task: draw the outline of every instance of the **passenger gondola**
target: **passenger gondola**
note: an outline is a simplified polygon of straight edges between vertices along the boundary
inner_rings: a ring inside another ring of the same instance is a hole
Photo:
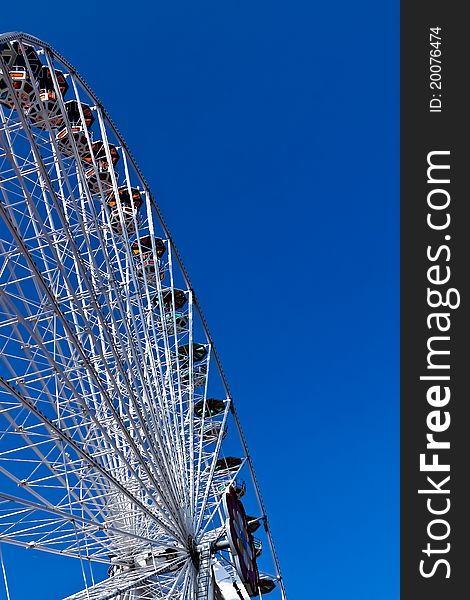
[[[190,384],[192,380],[192,387],[194,388],[204,386],[206,382],[207,376],[207,364],[202,364],[200,365],[195,365],[192,371],[192,376],[189,368],[182,368],[181,373],[181,379],[184,384]]]
[[[258,597],[260,592],[261,596],[267,594],[274,590],[276,586],[275,582],[270,578],[265,577],[261,577],[258,581],[258,587],[259,591],[257,590],[254,594],[250,594],[251,597]]]
[[[242,480],[237,479],[234,481],[230,480],[222,482],[216,486],[216,492],[221,495],[230,487],[232,487],[239,498],[241,498],[245,495],[247,487],[246,486],[246,482]]]
[[[173,313],[169,312],[166,312],[163,318],[166,325],[166,330],[169,335],[171,335],[182,333],[188,330],[189,324],[189,319],[187,315],[183,313],[175,312],[173,322]],[[157,317],[157,321],[160,327],[162,321],[161,317]]]
[[[88,186],[92,194],[99,194],[101,190],[108,195],[112,189],[113,184],[112,177],[113,168],[119,160],[120,156],[115,146],[111,144],[107,145],[101,139],[92,144],[92,153],[86,153],[82,158],[85,163],[92,166],[84,171]],[[108,151],[111,161],[109,165]],[[94,160],[96,167],[93,164]]]
[[[203,344],[197,343],[193,343],[192,346],[187,344],[179,347],[178,352],[180,359],[186,362],[188,361],[192,350],[193,362],[198,362],[202,360],[207,356],[208,352],[208,346]]]
[[[226,472],[235,471],[239,469],[243,462],[243,458],[233,457],[227,457],[220,458],[216,461],[215,470],[216,473],[221,473]]]
[[[18,41],[0,44],[0,53],[7,67],[8,74],[12,81],[12,86],[15,92],[18,102],[22,108],[28,108],[34,100],[34,90],[32,84],[31,74],[34,79],[37,77],[41,68],[41,63],[37,53],[32,46],[26,44],[20,45]],[[0,68],[0,104],[15,110],[15,101],[6,79],[6,76]]]
[[[143,200],[140,191],[136,188],[130,188],[130,194],[128,186],[121,186],[118,190],[118,196],[112,191],[108,196],[106,200],[107,205],[110,211],[110,223],[113,230],[122,235],[124,228],[128,233],[132,233],[135,229],[135,221],[138,212],[143,203]],[[121,215],[120,208],[122,212],[122,220]]]
[[[174,288],[171,288],[166,290],[162,291],[162,298],[165,309],[171,309],[174,305],[175,311],[180,309],[187,303],[187,298],[185,292],[182,290]],[[156,306],[159,306],[159,298],[158,294],[154,296],[153,301]]]
[[[152,244],[152,237],[148,234],[147,236],[141,237],[138,242],[134,242],[131,247],[134,256],[138,261],[136,267],[139,279],[144,279],[144,272],[146,280],[150,283],[155,283],[157,280],[157,272],[160,279],[162,281],[166,272],[159,264],[159,259],[163,256],[166,251],[165,243],[159,238],[155,237],[153,238],[155,249],[157,256],[157,262],[154,259]]]
[[[91,127],[95,119],[91,108],[89,105],[82,103],[79,104],[76,100],[65,101],[65,110],[70,124],[71,132],[71,136],[75,142],[79,156],[84,157],[89,156],[89,147],[85,130]],[[64,125],[56,137],[58,148],[63,156],[73,156],[73,149],[68,128]],[[83,114],[83,120],[82,122],[81,111]]]
[[[213,398],[208,398],[207,400],[202,400],[195,404],[194,411],[196,416],[199,417],[205,416],[206,418],[216,416],[221,414],[225,411],[226,407],[226,402],[222,400]]]
[[[46,119],[52,128],[59,128],[63,123],[63,119],[58,100],[56,88],[50,69],[46,66],[42,66],[38,78],[39,100],[32,103],[27,112],[28,117],[35,126],[46,130]],[[64,75],[61,71],[56,70],[55,75],[60,95],[63,97],[66,93],[69,87]]]
[[[258,530],[261,525],[261,518],[250,516],[247,515],[247,519],[248,527],[249,531],[252,533]]]
[[[208,444],[217,442],[220,437],[225,438],[227,433],[227,427],[225,426],[222,432],[222,421],[209,421],[203,424],[203,428],[201,433],[202,437],[204,443]]]

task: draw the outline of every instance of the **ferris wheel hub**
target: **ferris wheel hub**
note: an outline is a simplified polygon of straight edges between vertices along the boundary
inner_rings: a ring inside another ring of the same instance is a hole
[[[191,559],[194,566],[197,571],[199,570],[200,562],[200,550],[193,536],[189,535],[188,538],[188,548]]]

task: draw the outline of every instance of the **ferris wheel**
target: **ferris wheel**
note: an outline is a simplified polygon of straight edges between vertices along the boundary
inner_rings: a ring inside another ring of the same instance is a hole
[[[73,67],[47,44],[25,33],[0,34],[0,548],[9,544],[77,559],[83,570],[83,590],[71,590],[67,600],[247,600],[254,598],[287,599],[266,515],[237,413],[207,328],[186,273],[154,199],[127,146],[96,96]],[[93,578],[93,565],[107,564],[107,577]]]

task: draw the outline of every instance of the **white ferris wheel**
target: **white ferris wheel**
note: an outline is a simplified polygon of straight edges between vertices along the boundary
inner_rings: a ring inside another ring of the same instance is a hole
[[[235,408],[211,339],[185,271],[153,197],[127,146],[96,96],[72,66],[46,43],[24,33],[0,34],[0,546],[12,545],[72,557],[85,564],[83,590],[71,590],[67,600],[248,600],[254,598],[287,599],[265,511]],[[108,564],[108,576],[95,580],[92,566],[99,563]]]

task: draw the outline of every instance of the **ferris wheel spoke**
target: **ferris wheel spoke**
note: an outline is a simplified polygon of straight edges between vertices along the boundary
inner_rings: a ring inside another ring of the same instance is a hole
[[[179,358],[179,350],[178,329],[175,315],[176,309],[171,305],[170,313],[166,312],[165,305],[163,298],[161,281],[157,279],[157,296],[160,309],[160,325],[164,346],[164,359],[166,364],[167,374],[167,380],[172,383],[176,378],[176,390],[173,384],[168,386],[169,398],[169,406],[171,409],[171,420],[167,419],[165,423],[167,427],[167,436],[173,432],[173,438],[176,443],[179,450],[179,455],[180,461],[179,465],[181,473],[186,474],[186,470],[184,467],[184,461],[188,458],[185,452],[185,447],[178,426],[182,421],[184,414],[182,407],[181,381],[178,367],[175,374],[173,366],[174,362],[172,355],[172,351],[177,362]],[[150,231],[154,230],[153,214],[150,194],[147,192],[145,196]],[[172,260],[172,249],[170,245],[168,248],[168,269],[170,277],[170,285],[172,290],[174,290]],[[168,319],[168,314],[170,315],[174,344],[172,345],[170,341],[170,335]],[[188,482],[179,478],[186,491]],[[152,326],[155,333],[155,324],[153,316],[153,312],[151,312]],[[126,153],[124,153],[124,161],[127,174],[127,160]],[[148,296],[148,285],[145,289]],[[154,260],[159,257],[154,256]]]
[[[172,385],[166,386],[162,384],[166,381],[171,381],[171,369],[172,365],[164,311],[161,309],[160,322],[164,344],[164,359],[161,358],[158,346],[152,343],[151,339],[147,338],[147,348],[152,352],[154,346],[156,353],[155,359],[156,367],[153,371],[155,380],[162,382],[155,404],[162,407],[159,431],[166,445],[173,449],[172,472],[170,476],[183,505],[189,506],[186,482],[184,476],[186,471],[184,467],[184,446],[177,426],[179,403]],[[158,280],[156,292],[160,306],[162,306],[161,285]],[[150,316],[152,329],[156,338],[156,327],[152,308],[150,308]],[[147,302],[151,303],[148,286],[145,286]],[[146,327],[143,334],[147,337]]]
[[[122,504],[122,494],[115,492],[104,482],[99,480],[83,467],[83,463],[74,464],[61,459],[68,455],[64,447],[55,459],[48,453],[47,457],[40,456],[40,460],[35,461],[26,454],[21,454],[21,449],[9,451],[7,459],[14,463],[18,461],[35,465],[32,471],[33,475],[42,466],[46,466],[53,475],[45,476],[43,470],[36,475],[36,479],[31,475],[25,479],[21,480],[5,468],[0,466],[0,472],[17,485],[31,494],[45,506],[53,512],[66,510],[79,515],[86,520],[85,515],[94,522],[98,519],[104,528],[110,517],[109,513],[104,515],[103,505],[108,505],[113,496]],[[45,492],[55,488],[59,493],[53,505],[38,493],[42,487]],[[36,444],[30,444],[30,450],[34,450],[39,455]],[[76,482],[71,481],[71,477],[76,478]],[[62,488],[66,494],[60,495]],[[1,458],[3,459],[6,453],[2,453]]]
[[[105,458],[110,447],[120,456],[125,464],[127,463],[129,468],[132,469],[132,465],[130,465],[120,449],[116,445],[113,439],[106,433],[106,429],[104,429],[99,437],[106,442],[105,455],[104,453]],[[94,424],[96,431],[105,424],[102,418],[100,422],[87,408],[85,404],[79,403],[77,410],[74,417],[82,417],[83,411]],[[62,415],[61,421],[63,426],[67,423],[67,419],[70,418],[71,410],[74,404],[69,401],[67,405],[69,416]],[[62,374],[62,378],[67,384],[67,375],[61,371],[60,366],[56,363],[54,366],[54,371]],[[95,454],[100,449],[97,447],[93,447],[92,450]],[[74,390],[73,383],[68,384],[69,389]],[[135,473],[137,481],[141,481],[139,475]],[[79,395],[75,391],[75,398],[79,400]],[[51,398],[50,402],[54,407],[54,399]],[[146,485],[142,482],[143,489],[146,489]],[[44,386],[40,392],[44,393]],[[89,444],[89,440],[87,440],[87,447]],[[77,426],[78,431],[82,430]],[[74,426],[78,425],[75,421]],[[34,333],[30,331],[29,333]]]
[[[66,501],[69,506],[76,504],[81,513],[94,520],[98,515],[104,523],[106,518],[103,511],[104,499],[109,491],[104,489],[101,482],[95,480],[92,490],[90,485],[86,485],[82,474],[74,488],[62,477],[67,468],[63,463],[64,450],[57,446],[56,440],[52,442],[47,436],[41,435],[42,442],[37,441],[38,434],[32,429],[32,435],[20,434],[25,443],[24,448],[15,448],[9,451],[0,453],[1,461],[9,461],[14,465],[18,460],[23,463],[28,463],[32,465],[32,470],[26,478],[20,479],[11,471],[0,465],[0,472],[10,480],[27,491],[42,503],[52,509],[54,506],[39,494],[40,485],[34,481],[33,475],[43,467],[41,473],[45,472],[50,474],[48,478],[42,473],[42,481],[48,481],[52,476],[58,489],[63,489],[66,494],[55,503],[55,507],[62,507]],[[18,425],[5,410],[3,412],[14,426],[13,435],[17,437],[17,432],[25,429],[24,424]],[[39,445],[47,443],[50,448],[47,454],[42,453]],[[21,450],[30,450],[30,455]],[[54,456],[51,455],[54,450]]]
[[[73,295],[70,285],[68,287],[68,291]],[[73,340],[73,343],[75,347],[77,347],[76,340]],[[17,176],[21,181],[21,177],[17,170]],[[56,259],[54,262],[57,264],[60,264],[60,261]],[[65,282],[66,280],[67,282],[67,278],[63,272]],[[24,248],[23,249],[23,255],[25,255]],[[44,178],[44,174],[43,172],[43,176]],[[46,268],[46,272],[47,274],[47,270]]]
[[[71,338],[71,342],[75,348],[80,348],[80,345],[77,340],[75,336],[71,333],[70,328],[67,321],[63,318],[62,319],[63,324],[65,332],[68,333]],[[60,309],[57,306],[56,312],[59,316],[62,314]],[[24,255],[28,256],[29,254],[27,250],[24,250]],[[43,287],[47,292],[49,289],[47,286],[43,285]],[[148,470],[147,463],[144,463],[144,467]],[[49,295],[53,303],[56,300]],[[35,264],[30,259],[30,266]],[[42,278],[41,276],[38,276],[39,281],[41,282]],[[102,396],[104,391],[101,385]],[[84,356],[84,350],[80,353]],[[18,243],[22,242],[17,238]],[[132,446],[132,442],[130,439],[129,441]]]
[[[139,336],[135,337],[137,338],[133,338],[138,342],[139,340]],[[130,352],[132,353],[133,349],[132,345],[130,348]],[[149,353],[143,353],[144,357],[145,356],[149,355]],[[107,261],[107,264],[109,268],[109,261]],[[136,362],[137,366],[139,364],[137,360]],[[105,136],[103,133],[103,137],[105,138]],[[146,331],[146,329],[143,330]],[[135,280],[135,275],[134,278]],[[132,317],[132,312],[131,315]]]
[[[1,493],[0,498],[0,537],[3,542],[15,545],[24,545],[31,548],[54,552],[59,551],[67,555],[76,555],[82,551],[81,547],[86,540],[87,546],[87,560],[99,560],[118,549],[112,538],[105,536],[103,532],[104,528],[87,519],[81,519],[79,515],[67,513],[51,507],[46,507]],[[124,539],[129,536],[124,532],[120,533],[118,539]]]
[[[62,420],[63,424],[65,421],[66,423],[67,415],[63,416],[62,415]],[[68,407],[68,411],[70,414],[70,410],[71,406],[69,402]],[[57,368],[56,366],[56,370],[60,370]],[[96,452],[96,447],[95,450]],[[71,385],[70,387],[72,387]],[[65,377],[64,378],[65,380]],[[52,401],[51,402],[52,404]],[[95,423],[96,425],[96,422]]]
[[[206,508],[210,509],[209,515],[201,512],[201,526],[204,518],[205,524],[200,531],[200,535],[203,536],[207,531],[209,527],[213,526],[212,523],[213,519],[218,512],[220,513],[223,498],[223,494],[217,491],[217,484],[223,485],[224,489],[227,488],[235,483],[241,470],[245,464],[247,459],[245,457],[237,469],[233,471],[228,479],[225,473],[214,480],[213,475],[209,479],[213,489],[213,498],[215,498],[209,506],[206,502]]]
[[[116,490],[106,477],[96,475],[92,469],[93,465],[87,464],[83,459],[74,461],[68,451],[69,447],[57,448],[49,442],[55,452],[54,456],[48,455],[46,459],[41,456],[39,461],[31,458],[31,451],[35,450],[38,454],[37,446],[32,444],[24,448],[30,452],[21,452],[21,448],[10,452],[8,457],[14,466],[17,460],[23,463],[32,463],[33,467],[32,474],[21,480],[5,468],[0,466],[0,472],[10,479],[18,486],[35,496],[38,500],[52,508],[75,510],[79,513],[86,514],[105,524],[110,517],[109,507],[113,498],[115,503],[123,505],[130,504],[125,499],[121,490]],[[46,501],[37,491],[44,488],[44,492],[55,488],[59,492],[53,505]],[[142,514],[139,508],[132,505],[128,508],[136,515]],[[172,522],[164,521],[166,527],[173,531]],[[44,470],[38,472],[38,468],[44,466],[47,470],[44,475]],[[123,522],[122,526],[126,526],[127,518]],[[65,495],[59,495],[62,489]]]
[[[188,568],[187,564],[181,566],[181,560],[159,566],[153,565],[146,567],[134,569],[128,569],[121,573],[114,575],[109,579],[99,583],[82,591],[67,597],[65,600],[110,600],[114,598],[118,598],[121,594],[125,594],[134,590],[139,592],[138,598],[146,599],[147,592],[151,591],[153,595],[148,597],[154,599],[172,598],[172,594],[184,576]],[[179,572],[175,575],[165,575],[165,573],[176,566]],[[158,594],[153,594],[156,590]]]
[[[74,440],[58,427],[47,417],[28,399],[20,394],[18,390],[0,378],[0,387],[2,387],[18,400],[46,426],[72,449],[73,449],[78,456],[83,459],[108,482],[110,486],[129,500],[134,506],[171,535],[173,535],[179,538],[181,534],[176,530],[165,522],[155,514],[155,507],[153,511],[148,508],[126,487],[117,480],[96,460],[91,456]]]
[[[213,481],[217,458],[219,457],[223,440],[225,436],[228,417],[231,405],[231,401],[227,401],[223,415],[215,441],[215,447],[211,458],[209,461],[209,471],[205,488],[202,492],[202,500],[200,504],[199,511],[197,518],[196,531],[200,529],[205,513],[210,494],[213,489]],[[202,473],[201,469],[203,462],[202,458],[203,454],[204,434],[207,423],[205,416],[208,411],[207,402],[204,402],[203,408],[203,412],[198,432],[199,436],[199,454],[198,469],[196,477],[197,482],[202,481]]]
[[[81,553],[77,551],[70,551],[62,549],[57,549],[44,546],[37,544],[31,545],[30,543],[18,540],[8,538],[4,537],[0,533],[0,543],[6,543],[10,545],[15,546],[21,547],[25,549],[29,549],[34,548],[34,550],[40,551],[48,554],[52,554],[56,555],[65,556],[76,559],[80,559]],[[94,557],[93,561],[98,563],[109,564],[109,557],[102,556],[104,557]]]
[[[192,303],[190,292],[188,314],[189,318],[188,343],[185,347],[175,336],[175,357],[174,361],[175,365],[174,382],[177,392],[179,412],[177,416],[177,428],[181,433],[181,438],[186,440],[184,455],[185,462],[184,471],[189,480],[189,489],[192,515],[194,523],[194,513],[196,505],[195,496],[198,492],[194,489],[200,486],[196,476],[197,452],[197,444],[195,444],[195,433],[193,417],[195,390],[198,384],[193,380],[195,359],[193,355],[194,345],[192,334]],[[207,380],[209,369],[209,361],[210,351],[204,350],[208,358],[200,362],[201,357],[198,357],[199,365],[203,365],[205,376],[203,398],[207,392]],[[171,315],[176,329],[176,310],[171,309]],[[187,357],[182,363],[180,354],[180,348]],[[182,373],[186,372],[186,383],[183,379]]]

